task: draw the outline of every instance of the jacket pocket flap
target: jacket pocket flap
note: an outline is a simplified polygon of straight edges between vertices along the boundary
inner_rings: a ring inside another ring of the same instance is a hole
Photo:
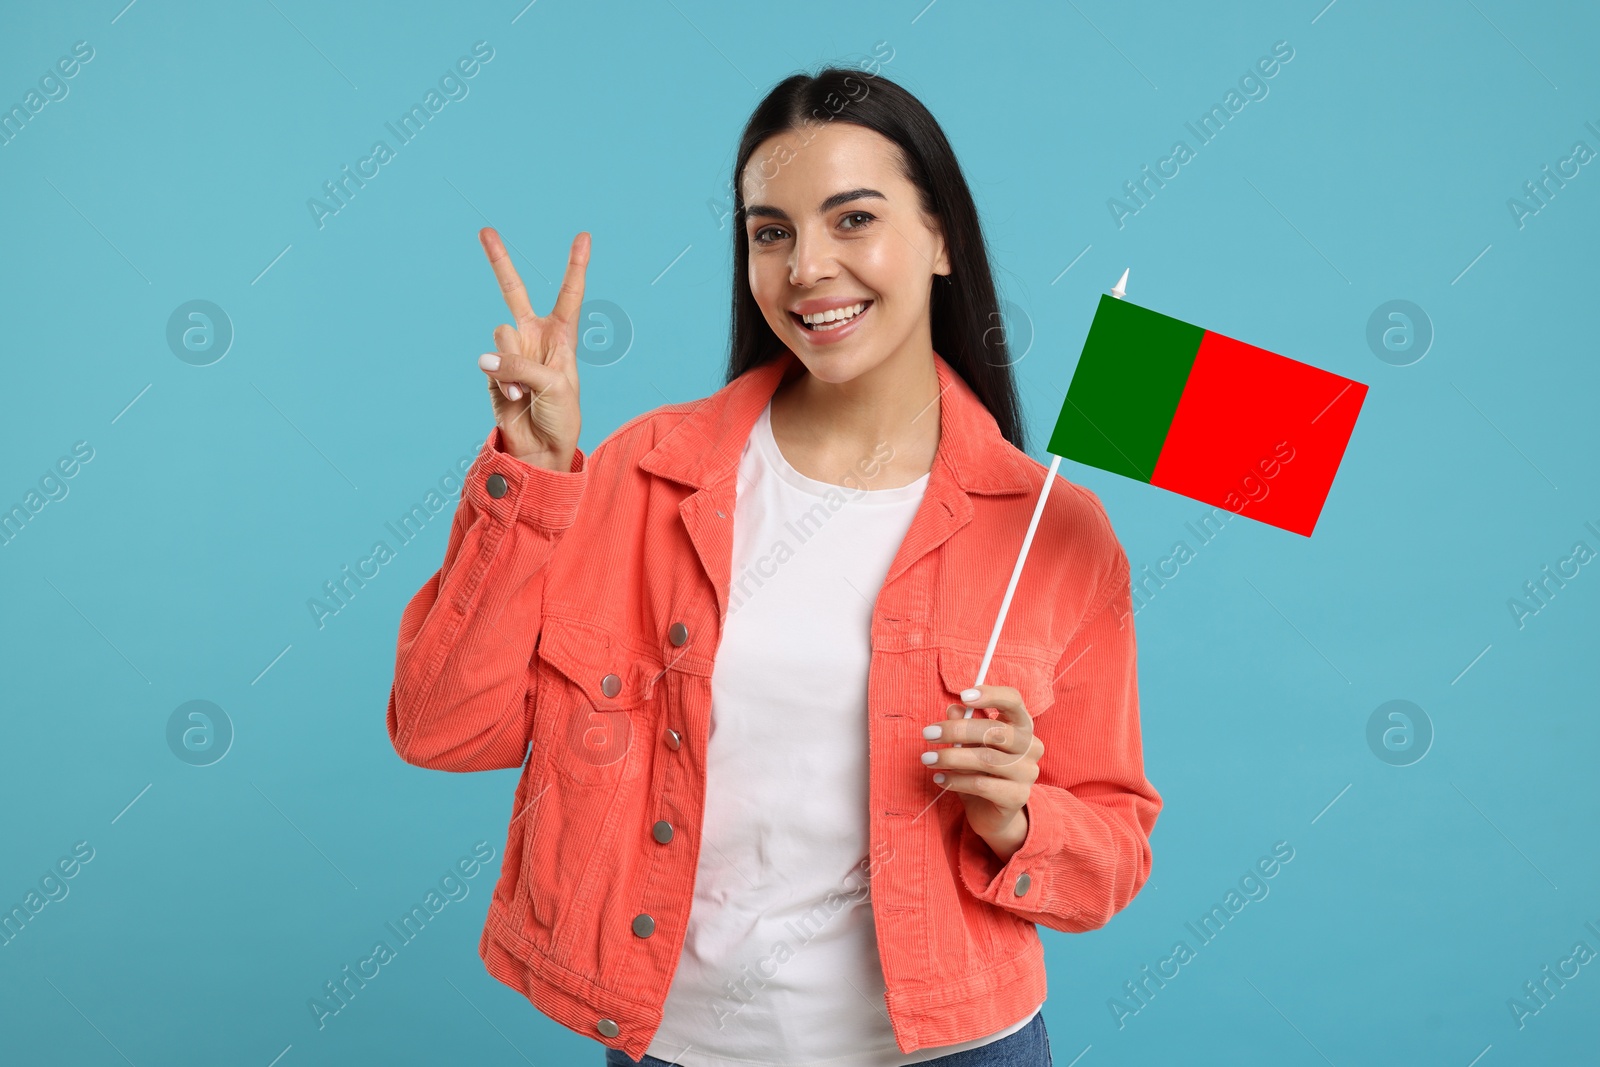
[[[1037,717],[1054,703],[1053,664],[1043,652],[1033,655],[1022,652],[1003,652],[997,650],[990,662],[985,684],[1010,686],[1018,689],[1030,717]],[[960,692],[974,684],[983,656],[982,649],[971,651],[949,646],[940,646],[938,655],[941,678],[952,702],[960,702]],[[976,709],[974,717],[984,710]]]
[[[647,696],[652,675],[644,662],[630,652],[603,627],[566,618],[546,616],[542,622],[537,649],[538,658],[583,692],[586,700],[598,711],[622,711],[638,706]]]

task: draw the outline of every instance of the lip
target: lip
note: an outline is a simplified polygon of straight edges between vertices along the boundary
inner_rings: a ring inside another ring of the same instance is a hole
[[[803,301],[787,309],[797,315],[813,314],[850,306],[857,303],[870,302],[873,298],[863,296],[847,297],[816,298]]]
[[[804,313],[809,314],[824,310],[865,302],[867,306],[846,324],[830,330],[818,332],[808,329],[801,321],[798,314],[793,311],[789,312],[793,323],[809,345],[825,345],[841,341],[856,330],[860,322],[869,315],[876,302],[872,300],[865,301],[853,299],[843,302],[835,301],[814,301],[801,305],[806,309]],[[819,305],[813,309],[809,304]]]

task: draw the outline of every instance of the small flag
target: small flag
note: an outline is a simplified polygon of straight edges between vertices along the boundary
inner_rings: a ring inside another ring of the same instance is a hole
[[[1047,449],[1050,453],[1157,486],[1310,537],[1321,512],[1367,392],[1367,385],[1103,294]]]

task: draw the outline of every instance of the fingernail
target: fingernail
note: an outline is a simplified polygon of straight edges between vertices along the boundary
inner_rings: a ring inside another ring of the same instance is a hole
[[[516,384],[512,384],[508,386],[508,394],[511,400],[516,400],[520,399],[522,392],[521,388]]]
[[[923,731],[924,738],[932,740],[938,738],[942,732],[942,727],[936,724],[926,726]]]
[[[945,775],[941,772],[934,774],[932,777],[933,781],[938,784],[943,784],[945,780]]]
[[[927,765],[931,765],[937,761],[938,757],[938,753],[934,751],[927,751],[921,754],[921,761]]]
[[[970,688],[963,691],[960,695],[963,701],[969,703],[978,699],[981,691],[977,688]]]
[[[501,361],[499,356],[495,354],[482,354],[478,362],[481,369],[492,372],[499,369]]]

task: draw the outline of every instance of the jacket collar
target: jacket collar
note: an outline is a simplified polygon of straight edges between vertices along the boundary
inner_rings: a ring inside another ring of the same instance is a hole
[[[799,358],[786,348],[780,355],[739,375],[735,380],[699,402],[639,460],[643,470],[702,490],[735,480],[739,459],[757,417]],[[940,434],[933,463],[936,482],[946,481],[936,473],[943,468],[952,482],[966,493],[1001,494],[1026,492],[1038,488],[1030,479],[1034,462],[1005,439],[992,415],[957,372],[935,352],[934,359],[939,385]]]

